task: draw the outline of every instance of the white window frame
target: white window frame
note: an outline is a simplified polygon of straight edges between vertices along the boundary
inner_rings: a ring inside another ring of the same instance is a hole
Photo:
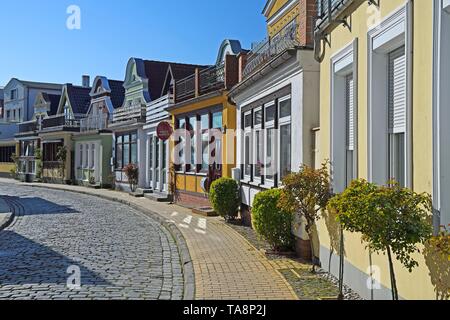
[[[275,187],[275,181],[277,169],[277,160],[278,156],[276,144],[277,138],[277,132],[275,124],[276,124],[276,119],[270,121],[266,121],[267,117],[267,109],[271,107],[275,107],[275,119],[277,112],[277,107],[274,100],[264,105],[264,119],[265,123],[264,138],[264,166],[263,170],[264,180],[264,185],[268,187]],[[267,171],[266,164],[269,163],[268,158],[268,151],[267,146],[268,134],[269,130],[274,130],[274,135],[272,143],[273,143],[272,150],[272,166],[276,166],[272,168],[273,172],[273,179],[267,179]]]
[[[253,182],[260,184],[262,182],[263,170],[263,166],[261,163],[260,174],[259,178],[256,175],[256,170],[257,166],[258,156],[257,136],[259,135],[260,147],[262,146],[262,150],[259,150],[261,156],[264,158],[264,145],[263,128],[263,124],[264,116],[262,107],[258,107],[253,110],[253,136],[252,140],[253,150],[252,154],[253,156],[251,163],[253,164]],[[256,120],[256,115],[259,111],[262,113],[261,123],[255,126]],[[265,159],[260,159],[263,161]]]
[[[293,108],[292,103],[292,98],[291,94],[278,99],[277,109],[278,121],[278,140],[277,157],[278,159],[277,164],[277,168],[279,185],[282,185],[281,158],[281,127],[284,126],[290,125],[291,138],[291,142],[290,159],[291,166],[290,170],[293,171],[292,165],[293,163],[293,154],[292,149],[293,140],[292,115]],[[279,104],[290,99],[291,105],[290,115],[286,117],[281,118],[281,108]]]
[[[331,128],[330,132],[331,150],[330,150],[332,166],[332,179],[334,192],[339,193],[344,191],[347,186],[347,136],[346,123],[347,123],[346,100],[346,83],[348,75],[353,75],[354,89],[354,139],[353,162],[353,177],[358,177],[358,125],[357,127],[358,112],[358,39],[356,38],[331,58],[331,108],[330,117]],[[346,171],[341,169],[346,167]]]
[[[386,83],[388,68],[388,53],[405,45],[406,57],[406,122],[405,145],[405,186],[411,188],[412,184],[412,143],[411,139],[412,125],[411,117],[412,111],[412,77],[412,54],[412,17],[412,4],[408,2],[369,30],[368,35],[368,77],[369,81],[368,104],[369,131],[368,136],[369,156],[368,154],[369,181],[382,185],[386,184],[389,179],[388,124],[388,112],[387,107],[388,87]]]
[[[244,113],[243,125],[244,129],[244,135],[243,150],[244,168],[243,172],[244,180],[248,182],[251,181],[253,168],[252,164],[253,154],[252,142],[253,138],[252,129],[253,126],[251,125],[247,127],[245,121],[247,116],[253,117],[251,109],[250,111]],[[249,150],[249,162],[247,165],[246,160],[246,139],[248,135],[250,143]],[[250,167],[250,175],[246,174],[246,166],[249,165]],[[253,118],[252,121],[253,123]]]

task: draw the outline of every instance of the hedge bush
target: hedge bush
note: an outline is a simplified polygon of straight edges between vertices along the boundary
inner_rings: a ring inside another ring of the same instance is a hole
[[[235,180],[228,178],[220,178],[212,183],[210,188],[209,197],[211,203],[216,213],[223,217],[227,220],[231,220],[237,217],[239,209],[240,203],[240,189],[238,184]]]
[[[294,245],[294,237],[292,233],[293,213],[280,209],[278,205],[281,195],[281,190],[277,189],[270,190],[258,193],[255,197],[252,210],[252,217],[253,225],[257,233],[269,243],[275,251],[291,250]]]

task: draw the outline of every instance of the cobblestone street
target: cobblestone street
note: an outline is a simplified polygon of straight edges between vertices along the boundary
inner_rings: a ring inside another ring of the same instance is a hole
[[[183,299],[183,276],[179,253],[173,237],[159,222],[127,206],[95,197],[67,192],[26,187],[1,182],[0,192],[8,204],[15,208],[16,216],[12,225],[0,232],[0,299],[146,299]],[[71,288],[66,284],[76,284],[76,276],[79,267],[81,288]]]

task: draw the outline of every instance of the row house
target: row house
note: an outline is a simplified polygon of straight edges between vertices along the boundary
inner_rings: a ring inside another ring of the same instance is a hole
[[[313,130],[319,126],[319,64],[314,60],[313,41],[313,22],[315,14],[315,2],[311,0],[271,0],[266,3],[263,13],[267,20],[267,38],[255,45],[249,53],[244,53],[239,56],[241,70],[238,84],[230,91],[230,96],[237,106],[237,127],[242,131],[237,137],[237,149],[238,177],[241,183],[242,197],[241,215],[246,224],[251,225],[251,210],[255,195],[264,190],[281,187],[283,177],[290,172],[298,171],[302,164],[314,165],[313,147]],[[303,257],[308,257],[310,253],[307,234],[300,228],[296,232],[298,253]]]
[[[124,84],[125,94],[124,100],[122,106],[114,110],[109,127],[114,132],[113,150],[114,162],[113,160],[116,185],[119,189],[129,190],[127,178],[123,170],[128,164],[134,164],[139,166],[139,189],[148,190],[146,174],[147,148],[147,137],[144,128],[146,124],[147,108],[148,104],[161,98],[163,94],[164,80],[169,64],[168,62],[145,60],[135,58],[131,58],[127,65]]]
[[[80,132],[73,136],[74,150],[74,179],[76,184],[101,187],[110,187],[113,183],[112,169],[113,153],[113,133],[109,126],[115,110],[123,106],[125,90],[122,81],[112,80],[102,76],[97,76],[94,81],[90,93],[90,105],[85,116],[80,121]]]
[[[74,174],[74,167],[73,136],[80,132],[80,124],[82,119],[86,117],[86,114],[90,105],[90,90],[88,77],[83,77],[83,86],[77,86],[70,84],[63,85],[59,94],[48,94],[44,92],[38,93],[35,99],[34,103],[32,120],[20,123],[19,126],[19,132],[16,136],[16,139],[19,143],[19,175],[26,180],[33,180],[36,176],[36,149],[41,150],[41,156],[42,166],[40,174],[40,178],[45,182],[72,183]],[[66,150],[65,162],[57,155],[62,147]]]
[[[233,135],[227,135],[227,130],[233,134],[236,128],[236,107],[230,100],[228,95],[229,91],[238,81],[239,66],[237,56],[244,52],[238,40],[225,40],[220,47],[215,65],[204,67],[198,67],[185,78],[175,81],[173,86],[174,104],[166,109],[171,115],[176,132],[182,132],[174,138],[171,144],[171,160],[170,165],[174,171],[173,183],[176,190],[178,202],[187,206],[198,208],[210,206],[207,195],[208,187],[213,180],[222,177],[231,177],[232,170],[235,166],[235,140]]]
[[[450,223],[450,183],[450,157],[448,139],[450,132],[446,122],[450,116],[448,87],[450,70],[447,56],[450,52],[449,39],[445,32],[450,31],[449,0],[426,1],[384,0],[375,1],[355,0],[334,1],[317,0],[318,16],[315,33],[316,45],[315,56],[320,63],[320,133],[317,137],[318,145],[317,157],[319,161],[330,159],[332,163],[332,177],[334,193],[342,192],[353,179],[360,178],[382,185],[393,179],[401,185],[412,189],[417,192],[427,192],[433,194],[435,208],[434,221],[436,227]],[[345,283],[357,291],[365,299],[389,299],[391,295],[388,263],[386,258],[372,253],[361,242],[360,236],[345,233]],[[439,282],[446,281],[438,270],[449,266],[436,266],[436,259],[426,253],[417,253],[415,257],[420,265],[410,273],[400,263],[395,262],[399,292],[403,299],[433,299],[439,296]],[[336,225],[328,222],[318,223],[318,236],[320,243],[320,259],[324,268],[337,275],[339,271],[339,261],[333,236]],[[371,274],[377,276],[375,285],[367,285],[363,279],[370,279]]]
[[[0,176],[9,176],[11,171],[16,167],[11,158],[13,154],[19,154],[18,146],[14,138],[19,130],[18,124],[33,119],[34,103],[38,94],[42,92],[49,94],[60,94],[63,85],[58,84],[28,81],[13,78],[7,84],[0,93],[0,97],[3,101],[3,105],[0,114]]]
[[[147,103],[146,121],[144,128],[146,139],[146,156],[145,167],[146,179],[147,197],[159,201],[168,201],[171,197],[169,190],[170,174],[170,142],[167,140],[162,140],[158,135],[158,126],[163,123],[172,123],[171,117],[167,110],[169,107],[173,106],[175,101],[174,92],[175,83],[195,73],[196,68],[204,68],[203,66],[175,63],[170,63],[165,72],[159,77],[162,88],[160,97]]]

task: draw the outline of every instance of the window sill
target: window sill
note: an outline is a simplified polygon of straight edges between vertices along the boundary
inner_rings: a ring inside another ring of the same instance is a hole
[[[273,183],[272,185],[266,184],[260,184],[259,186],[262,188],[269,190],[274,188],[274,187]]]

